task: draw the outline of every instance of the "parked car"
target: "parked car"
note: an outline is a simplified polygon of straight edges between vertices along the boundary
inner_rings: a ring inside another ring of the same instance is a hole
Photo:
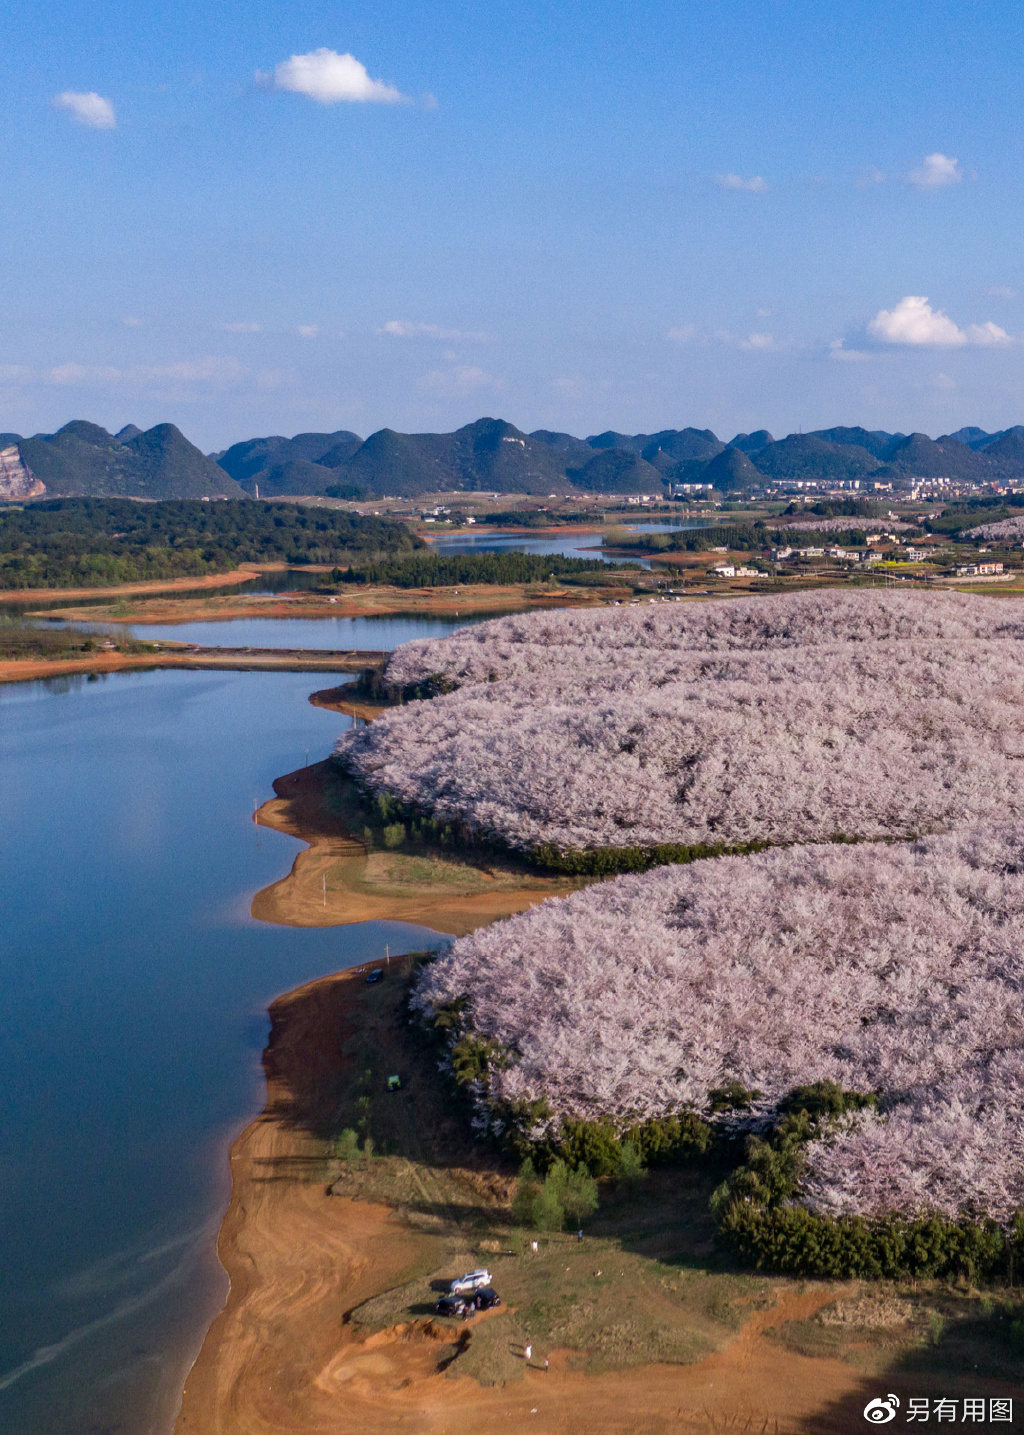
[[[383,979],[384,973],[383,969],[374,969],[369,974],[366,979],[367,984],[373,984]]]
[[[474,1308],[459,1296],[453,1295],[447,1295],[441,1297],[436,1303],[434,1308],[437,1315],[453,1318],[466,1319],[472,1314]]]
[[[487,1286],[477,1290],[473,1298],[473,1303],[478,1311],[488,1310],[501,1305],[500,1297],[493,1287]]]
[[[487,1268],[478,1268],[452,1281],[450,1285],[450,1291],[454,1294],[466,1294],[491,1285],[492,1275]]]

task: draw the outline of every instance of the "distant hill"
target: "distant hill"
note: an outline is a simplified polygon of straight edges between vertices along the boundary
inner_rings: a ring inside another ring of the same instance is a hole
[[[574,487],[590,493],[613,494],[650,494],[659,495],[664,492],[661,475],[656,468],[635,454],[623,449],[607,449],[593,456],[583,467],[570,469],[567,475]]]
[[[853,446],[864,450],[878,459],[884,459],[894,441],[902,440],[905,436],[901,434],[893,434],[883,431],[868,431],[860,427],[840,427],[812,432],[807,436],[841,446]]]
[[[246,439],[218,454],[204,456],[170,423],[143,431],[130,424],[115,435],[80,419],[54,433],[28,437],[0,432],[0,499],[33,498],[45,484],[45,494],[149,498],[325,495],[354,500],[388,496],[410,498],[437,492],[487,492],[538,495],[659,493],[675,482],[714,482],[723,492],[784,482],[832,483],[860,479],[903,482],[914,478],[943,477],[980,483],[1024,479],[1024,424],[993,433],[969,426],[938,439],[845,425],[775,439],[767,429],[737,434],[727,445],[710,430],[691,427],[630,435],[611,430],[582,439],[566,432],[540,429],[528,434],[502,419],[482,418],[451,433],[404,434],[385,427],[364,440],[349,430]],[[715,460],[729,453],[743,453],[750,466],[728,459],[706,473]]]
[[[352,484],[367,493],[406,497],[437,491],[487,491],[503,493],[560,494],[572,491],[565,470],[578,453],[528,435],[502,420],[483,418],[450,434],[401,434],[389,429],[377,431],[349,455],[329,454],[320,463],[333,462],[331,485]]]
[[[985,481],[996,476],[998,465],[983,455],[954,440],[938,442],[921,433],[914,433],[893,443],[887,454],[886,476],[950,477],[965,480]]]
[[[302,475],[305,483],[318,485],[296,488],[270,487],[272,480],[263,477],[272,470],[285,471],[295,462],[309,465],[322,464],[329,469],[335,463],[351,456],[362,444],[362,438],[349,431],[339,431],[331,433],[301,433],[290,439],[278,436],[251,439],[235,444],[216,458],[217,464],[249,492],[253,493],[256,482],[261,485],[261,497],[279,493],[320,493],[331,480],[329,476],[322,478],[308,469],[292,470],[292,476]]]
[[[772,435],[767,429],[761,429],[749,434],[739,433],[731,440],[728,446],[745,452],[749,455],[775,441]]]
[[[796,434],[758,449],[752,456],[754,465],[763,474],[776,481],[797,481],[850,480],[867,476],[879,467],[879,459],[860,446],[830,442],[811,434]]]
[[[701,481],[712,483],[716,490],[726,493],[747,489],[763,484],[763,475],[754,465],[748,455],[738,448],[729,446],[723,449],[705,466]]]
[[[52,435],[37,435],[31,438],[12,437],[23,463],[45,487],[46,496],[110,496],[157,499],[173,498],[244,497],[243,491],[226,472],[188,441],[174,425],[162,424],[143,432],[131,425],[115,436],[97,425],[80,420],[71,422]]]

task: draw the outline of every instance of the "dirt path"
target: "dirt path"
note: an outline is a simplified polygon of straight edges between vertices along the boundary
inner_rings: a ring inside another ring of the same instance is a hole
[[[309,1134],[339,1072],[341,1039],[352,1020],[352,1001],[362,974],[344,974],[310,984],[274,1003],[272,1036],[267,1055],[267,1111],[242,1134],[231,1151],[233,1194],[218,1250],[232,1282],[227,1305],[211,1328],[185,1389],[176,1435],[398,1435],[462,1435],[468,1431],[571,1435],[667,1435],[671,1430],[844,1433],[863,1428],[861,1378],[840,1361],[802,1357],[765,1338],[782,1321],[806,1318],[835,1295],[825,1286],[788,1288],[772,1309],[756,1311],[724,1349],[693,1366],[657,1365],[589,1377],[569,1368],[566,1352],[555,1352],[549,1371],[530,1368],[513,1384],[486,1387],[458,1374],[459,1339],[472,1341],[472,1328],[438,1330],[426,1318],[362,1338],[345,1318],[356,1305],[436,1264],[434,1238],[406,1226],[392,1209],[327,1195],[323,1155]]]

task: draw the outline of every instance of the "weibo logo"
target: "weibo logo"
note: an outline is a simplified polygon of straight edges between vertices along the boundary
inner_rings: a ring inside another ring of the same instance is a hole
[[[891,1422],[895,1417],[900,1401],[896,1395],[890,1394],[883,1398],[877,1397],[871,1400],[864,1409],[863,1414],[867,1421],[875,1425],[879,1425]]]

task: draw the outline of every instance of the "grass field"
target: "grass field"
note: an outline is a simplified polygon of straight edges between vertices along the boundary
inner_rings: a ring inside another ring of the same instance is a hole
[[[470,1376],[485,1386],[519,1380],[526,1370],[522,1352],[529,1341],[535,1368],[558,1351],[571,1369],[593,1374],[652,1364],[690,1365],[725,1347],[754,1312],[769,1311],[792,1294],[812,1297],[807,1317],[777,1324],[770,1337],[781,1350],[812,1359],[844,1362],[867,1377],[912,1378],[916,1389],[938,1391],[950,1370],[1009,1383],[1024,1377],[1024,1304],[1013,1291],[988,1292],[936,1283],[801,1282],[738,1269],[716,1245],[707,1201],[724,1168],[653,1170],[635,1195],[623,1196],[608,1182],[598,1212],[586,1223],[582,1242],[572,1233],[539,1233],[514,1226],[508,1205],[515,1188],[515,1166],[469,1139],[461,1108],[438,1074],[433,1049],[411,1029],[405,1015],[409,962],[401,958],[378,984],[355,988],[355,1013],[340,1050],[344,1061],[313,1125],[325,1155],[315,1178],[325,1180],[334,1195],[387,1204],[420,1237],[419,1258],[403,1280],[350,1312],[353,1328],[368,1336],[415,1322],[466,1334],[446,1369],[448,1377]],[[464,1325],[432,1317],[438,1290],[453,1276],[479,1265],[488,1265],[504,1304]],[[337,1136],[347,1128],[370,1136],[374,1153],[342,1161],[335,1154]],[[387,1077],[400,1075],[401,1091],[387,1092]]]

